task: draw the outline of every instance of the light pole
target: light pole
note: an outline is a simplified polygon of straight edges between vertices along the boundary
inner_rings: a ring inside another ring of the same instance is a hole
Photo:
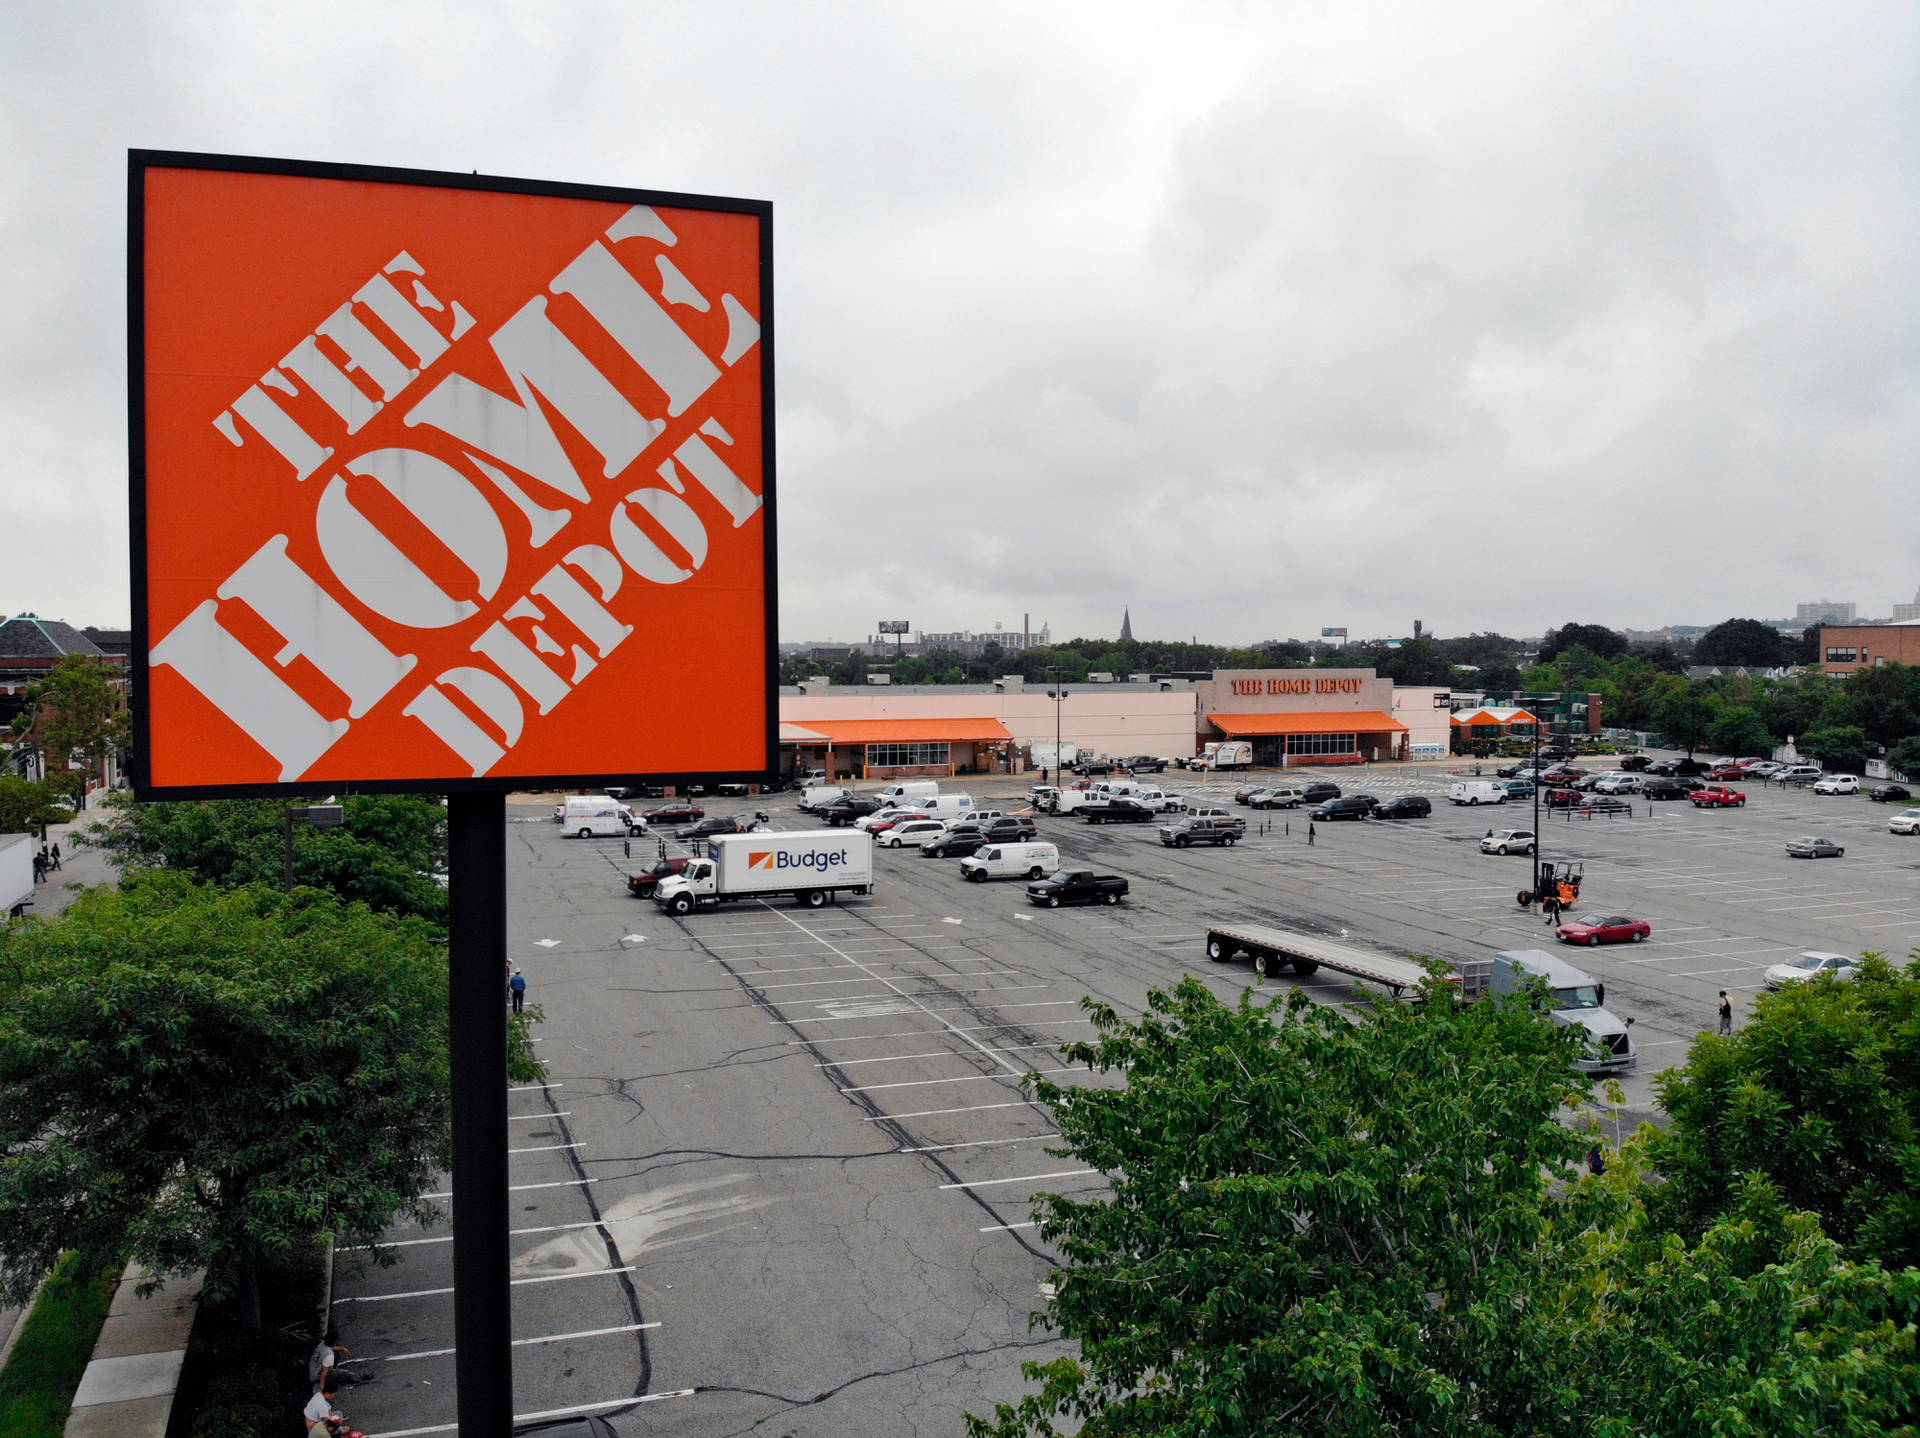
[[[344,816],[343,805],[296,806],[285,805],[284,814],[283,890],[290,892],[293,885],[294,847],[294,827],[296,819],[312,827],[327,828],[341,826]]]
[[[1055,785],[1063,788],[1063,767],[1061,717],[1064,701],[1069,694],[1059,686],[1057,675],[1061,672],[1059,668],[1050,666],[1048,670],[1052,686],[1049,690],[1049,696],[1055,704],[1056,712],[1056,744],[1054,753]]]
[[[1540,798],[1542,786],[1540,764],[1540,720],[1537,714],[1531,716],[1533,720],[1532,766],[1533,770],[1533,814],[1534,829],[1532,893],[1539,899],[1542,833],[1540,823]]]

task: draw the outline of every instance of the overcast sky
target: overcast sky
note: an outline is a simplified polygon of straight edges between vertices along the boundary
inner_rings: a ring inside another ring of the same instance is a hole
[[[782,639],[861,637],[885,616],[937,631],[1050,623],[1055,637],[1115,634],[1126,605],[1138,636],[1240,643],[1345,625],[1355,635],[1538,631],[1569,619],[1628,627],[1788,615],[1799,600],[1846,599],[1881,617],[1920,584],[1920,7],[1886,4],[1056,4],[538,3],[64,4],[10,7],[0,57],[5,145],[0,615],[28,609],[81,624],[126,624],[125,150],[148,147],[464,171],[761,198],[775,205]]]

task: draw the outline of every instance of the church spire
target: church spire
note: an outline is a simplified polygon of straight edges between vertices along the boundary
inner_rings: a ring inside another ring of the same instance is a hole
[[[1130,620],[1130,608],[1123,610],[1123,622],[1119,637],[1119,643],[1129,643],[1133,641]]]

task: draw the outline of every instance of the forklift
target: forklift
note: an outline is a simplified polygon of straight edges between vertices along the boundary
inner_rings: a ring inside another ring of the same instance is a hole
[[[1533,889],[1519,891],[1516,902],[1523,908],[1530,908],[1534,903],[1551,904],[1561,909],[1569,908],[1578,903],[1585,865],[1566,862],[1543,861],[1539,863],[1537,884]]]

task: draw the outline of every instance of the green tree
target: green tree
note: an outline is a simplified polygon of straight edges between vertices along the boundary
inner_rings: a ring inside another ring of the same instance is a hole
[[[55,795],[55,789],[45,782],[29,780],[14,774],[0,774],[0,834],[30,833],[55,820],[51,805]]]
[[[1628,652],[1629,642],[1625,636],[1605,626],[1570,623],[1556,630],[1549,630],[1544,637],[1538,659],[1541,664],[1551,663],[1565,650],[1578,646],[1603,659],[1614,659]]]
[[[14,720],[14,733],[44,753],[50,773],[63,772],[76,760],[89,770],[97,767],[128,741],[126,711],[121,695],[99,658],[70,654],[59,661],[44,678],[27,687],[21,712]]]
[[[1284,1001],[1223,1006],[1191,977],[1171,992],[1154,992],[1137,1023],[1089,1001],[1098,1040],[1068,1047],[1069,1061],[1125,1077],[1124,1086],[1066,1089],[1036,1076],[1032,1090],[1053,1109],[1066,1153],[1109,1176],[1112,1193],[1089,1201],[1042,1194],[1035,1204],[1043,1236],[1063,1254],[1043,1323],[1080,1342],[1080,1356],[1025,1368],[1042,1391],[968,1426],[977,1435],[1051,1434],[1062,1417],[1086,1435],[1440,1432],[1491,1437],[1536,1427],[1538,1361],[1556,1318],[1540,1303],[1542,1242],[1559,1218],[1578,1226],[1587,1188],[1554,1189],[1589,1140],[1557,1121],[1564,1099],[1585,1087],[1567,1068],[1578,1040],[1518,1002],[1379,1004],[1357,1023],[1293,990]]]
[[[1694,686],[1670,693],[1655,706],[1651,716],[1654,725],[1672,744],[1686,748],[1689,760],[1698,746],[1704,741],[1716,716],[1713,706]]]
[[[1452,666],[1445,654],[1433,640],[1422,638],[1408,640],[1384,656],[1379,672],[1397,684],[1409,686],[1449,686],[1452,681]]]
[[[1662,1180],[1648,1204],[1660,1226],[1694,1238],[1730,1209],[1741,1175],[1764,1174],[1792,1208],[1812,1211],[1852,1258],[1881,1260],[1890,1267],[1920,1266],[1920,960],[1919,956],[1901,972],[1875,957],[1863,960],[1859,977],[1845,984],[1822,978],[1762,998],[1742,1031],[1728,1038],[1704,1034],[1693,1042],[1685,1065],[1657,1076],[1654,1087],[1672,1125],[1645,1135],[1648,1158]]]
[[[1791,644],[1774,626],[1752,619],[1729,619],[1708,630],[1697,642],[1694,649],[1694,661],[1700,665],[1772,668],[1790,662]]]
[[[1800,677],[1797,681],[1776,686],[1761,707],[1762,717],[1777,740],[1804,735],[1817,727],[1821,712],[1836,687],[1825,675],[1809,674]]]
[[[312,888],[285,895],[260,885],[227,891],[192,884],[181,874],[152,874],[122,886],[90,889],[59,919],[0,927],[0,970],[8,974],[9,1000],[0,1013],[0,1268],[7,1294],[18,1299],[66,1248],[97,1256],[127,1250],[157,1275],[207,1267],[215,1293],[237,1290],[257,1322],[259,1270],[317,1230],[368,1243],[402,1212],[426,1220],[433,1211],[420,1197],[449,1160],[446,961],[425,923],[384,916]]]
[[[435,876],[446,871],[446,810],[437,798],[407,795],[364,795],[345,798],[343,824],[329,830],[294,824],[294,883],[322,887],[382,912],[417,916],[444,927],[448,899]],[[124,875],[163,867],[188,874],[201,883],[230,887],[256,882],[280,887],[284,877],[285,805],[273,800],[174,801],[137,804],[118,794],[110,800],[115,817],[88,826],[84,841],[103,850]]]
[[[1773,749],[1773,739],[1765,724],[1754,709],[1746,707],[1727,707],[1718,711],[1708,728],[1707,741],[1718,752],[1729,755],[1765,755]]]
[[[1910,779],[1920,779],[1920,735],[1902,741],[1889,751],[1889,761],[1892,768]]]
[[[1868,751],[1866,732],[1857,725],[1845,725],[1816,730],[1801,737],[1797,747],[1817,760],[1830,771],[1850,771],[1858,773],[1864,766]]]
[[[1870,743],[1889,747],[1920,732],[1920,667],[1897,664],[1886,664],[1859,669],[1845,679],[1843,688],[1855,706],[1855,715]]]

